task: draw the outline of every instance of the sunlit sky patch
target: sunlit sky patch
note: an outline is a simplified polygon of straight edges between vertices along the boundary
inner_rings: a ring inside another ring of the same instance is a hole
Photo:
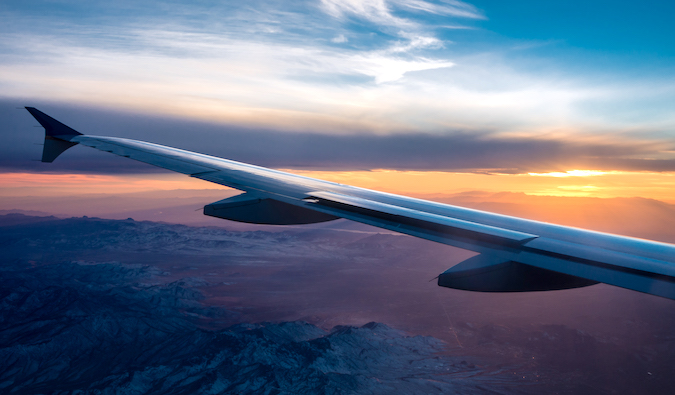
[[[616,172],[609,172],[594,170],[568,170],[570,171],[560,172],[538,173],[527,173],[531,176],[557,177],[582,177],[599,176],[604,175],[610,173],[618,173]]]

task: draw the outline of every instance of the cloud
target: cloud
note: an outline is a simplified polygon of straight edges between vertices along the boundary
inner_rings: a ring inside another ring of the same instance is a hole
[[[336,43],[344,43],[348,42],[348,40],[343,33],[331,39],[331,42]]]
[[[423,134],[409,132],[390,135],[369,133],[342,135],[293,132],[248,128],[200,122],[186,119],[153,117],[131,113],[103,111],[85,107],[64,107],[47,103],[43,105],[36,103],[42,110],[84,133],[126,137],[148,141],[269,167],[283,168],[340,170],[394,169],[508,173],[512,174],[562,172],[573,169],[593,169],[599,171],[675,171],[675,159],[658,159],[659,153],[671,147],[666,143],[624,139],[604,140],[571,140],[563,138],[499,137],[485,131],[448,130],[442,135]],[[40,157],[41,147],[34,145],[43,139],[44,133],[41,128],[31,128],[35,123],[26,111],[14,110],[15,104],[7,101],[0,103],[0,113],[8,126],[0,132],[1,140],[13,142],[0,148],[0,167],[5,171],[35,171],[101,173],[141,173],[158,171],[150,166],[82,147],[74,147],[50,165],[30,160]]]
[[[394,16],[386,0],[375,0],[371,1],[361,0],[321,0],[324,11],[335,18],[342,19],[349,15],[356,16],[367,20],[379,25],[400,27],[411,27],[413,23],[405,19]]]
[[[451,67],[455,63],[422,58],[411,60],[398,59],[387,56],[383,53],[371,53],[353,57],[349,61],[353,70],[360,73],[374,77],[377,84],[382,83],[396,81],[402,78],[407,73],[415,71],[419,71]]]
[[[432,31],[437,27],[446,27],[445,23],[438,26],[416,14],[422,13],[455,18],[486,19],[472,5],[454,0],[444,1],[442,5],[420,0],[377,0],[373,1],[353,0],[321,0],[322,8],[329,15],[345,23],[350,16],[367,21],[373,24],[375,28],[393,36],[403,39],[407,43],[395,42],[386,50],[391,53],[400,52],[406,52],[421,48],[443,48],[442,42]],[[415,13],[402,16],[395,15],[397,10],[415,11]]]
[[[443,5],[420,0],[321,0],[322,6],[326,13],[336,18],[344,18],[350,15],[362,18],[377,24],[385,26],[392,26],[400,28],[407,28],[416,26],[416,23],[408,19],[398,17],[394,15],[394,9],[406,9],[438,15],[475,19],[486,19],[474,6],[460,1],[452,0],[445,0]]]
[[[603,85],[577,77],[532,75],[515,68],[498,55],[458,56],[453,60],[434,57],[434,39],[395,43],[383,49],[357,50],[256,40],[206,32],[142,29],[125,32],[130,47],[91,47],[84,41],[69,46],[53,38],[18,34],[3,45],[23,51],[0,65],[1,96],[43,98],[194,117],[255,126],[319,131],[330,133],[352,133],[363,129],[389,133],[416,129],[424,133],[443,133],[448,129],[476,129],[534,135],[545,133],[570,134],[611,130],[644,132],[666,130],[675,126],[673,112],[649,109],[648,116],[640,116],[634,101],[659,92],[661,107],[675,96],[675,84],[659,80],[659,90],[644,82],[621,86]],[[432,48],[428,54],[410,55],[407,47]],[[627,110],[616,115],[612,104],[619,101]],[[628,113],[637,117],[626,120]]]
[[[417,0],[398,0],[396,2],[399,6],[438,15],[443,15],[474,19],[487,19],[475,6],[464,2],[453,0],[441,0],[445,5],[430,3],[432,2]]]

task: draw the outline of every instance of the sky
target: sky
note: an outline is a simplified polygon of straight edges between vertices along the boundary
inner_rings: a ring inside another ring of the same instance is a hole
[[[669,19],[675,12],[675,4],[663,1],[524,1],[386,0],[248,1],[30,1],[5,0],[0,5],[0,108],[2,139],[17,142],[0,147],[0,177],[5,195],[29,185],[83,185],[95,177],[113,177],[119,185],[139,174],[157,172],[147,166],[76,147],[50,165],[38,163],[41,135],[29,115],[15,107],[34,106],[82,132],[136,138],[253,163],[403,193],[434,189],[441,192],[486,189],[566,196],[644,196],[672,202],[675,167],[675,28]],[[177,181],[154,173],[155,181],[146,185],[174,187]],[[46,172],[66,177],[51,182]]]

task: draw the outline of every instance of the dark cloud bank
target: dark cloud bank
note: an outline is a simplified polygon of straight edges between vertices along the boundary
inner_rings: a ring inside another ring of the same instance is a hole
[[[141,173],[159,171],[149,166],[84,148],[75,148],[49,165],[37,162],[41,155],[42,130],[27,112],[15,108],[24,105],[33,105],[74,128],[88,134],[125,137],[148,141],[269,167],[286,168],[306,168],[336,170],[364,170],[378,168],[409,170],[474,171],[485,170],[510,173],[557,171],[581,168],[608,170],[659,171],[675,171],[675,159],[638,159],[653,156],[657,151],[656,144],[620,142],[577,142],[560,139],[498,138],[485,131],[451,131],[444,135],[405,133],[393,135],[380,135],[369,133],[342,135],[329,135],[309,132],[297,133],[259,129],[249,129],[187,120],[173,119],[79,107],[30,102],[0,101],[0,113],[3,123],[0,134],[5,143],[0,149],[0,167],[6,171],[92,172],[101,173]]]

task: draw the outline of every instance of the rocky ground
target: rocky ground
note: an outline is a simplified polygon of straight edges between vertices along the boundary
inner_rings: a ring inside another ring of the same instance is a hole
[[[0,313],[0,389],[8,393],[27,394],[86,392],[90,393],[163,394],[226,393],[248,394],[269,393],[438,393],[447,392],[472,393],[482,385],[498,387],[508,384],[509,377],[501,377],[442,353],[444,343],[431,337],[412,337],[382,324],[370,323],[361,327],[343,326],[326,331],[305,322],[238,324],[223,330],[206,330],[198,327],[197,322],[201,319],[230,315],[226,310],[201,307],[198,301],[203,296],[182,281],[159,286],[143,286],[136,282],[151,275],[148,268],[130,268],[115,264],[84,265],[64,263],[45,266],[4,268]]]
[[[669,301],[603,287],[559,293],[496,296],[441,289],[428,281],[442,267],[467,256],[465,252],[401,236],[374,233],[367,229],[303,229],[279,232],[239,231],[145,222],[83,218],[62,219],[11,214],[0,218],[0,392],[22,394],[189,394],[418,393],[671,393],[675,348],[673,305]]]

